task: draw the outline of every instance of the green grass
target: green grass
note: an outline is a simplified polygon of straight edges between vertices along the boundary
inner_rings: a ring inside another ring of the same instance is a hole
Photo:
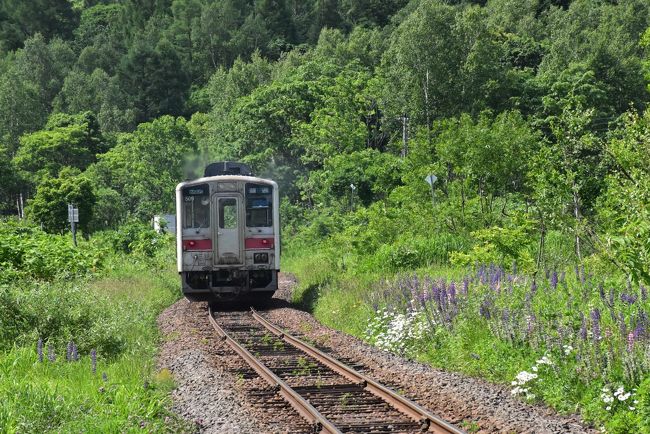
[[[66,313],[66,320],[76,317],[78,311],[88,312],[91,304],[99,307],[84,319],[93,332],[85,334],[78,328],[66,328],[65,324],[60,325],[46,341],[44,362],[39,362],[36,348],[40,323],[33,326],[38,330],[21,334],[20,344],[0,353],[0,432],[38,433],[43,432],[128,432],[135,431],[158,432],[189,432],[193,429],[169,413],[169,393],[174,384],[168,371],[156,372],[154,362],[160,338],[156,324],[156,316],[179,297],[177,276],[170,261],[122,255],[107,258],[107,265],[101,276],[75,285],[74,293],[79,305],[60,307],[65,300],[53,300],[49,307],[33,308],[41,315],[51,315],[55,320],[58,312]],[[119,340],[120,344],[114,351],[98,352],[96,373],[91,372],[90,342],[102,341],[100,333]],[[80,347],[80,361],[66,362],[65,341],[69,338]],[[36,295],[40,290],[26,282],[16,282],[14,289],[27,291],[27,295],[19,300],[41,300]],[[56,362],[49,361],[47,347],[51,343],[57,355]],[[54,284],[67,288],[74,283],[57,282]],[[166,248],[161,254],[171,257]]]

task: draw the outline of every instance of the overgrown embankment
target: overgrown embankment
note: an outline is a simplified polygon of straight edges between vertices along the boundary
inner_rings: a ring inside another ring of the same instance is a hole
[[[351,239],[337,233],[309,247],[304,232],[291,240],[282,268],[296,274],[300,282],[293,299],[310,310],[326,325],[348,332],[381,348],[443,368],[511,385],[512,394],[530,402],[543,402],[564,413],[578,412],[588,421],[611,432],[647,432],[650,428],[650,388],[648,354],[650,343],[647,314],[650,304],[645,286],[631,283],[607,263],[593,259],[584,266],[563,266],[561,233],[551,234],[547,254],[555,258],[556,267],[534,271],[494,265],[459,266],[450,264],[448,254],[436,255],[433,249],[387,243],[373,252],[350,247]],[[521,247],[534,253],[534,243],[530,242]],[[360,232],[363,237],[374,223],[370,222]],[[460,237],[454,245],[466,245]]]
[[[122,432],[141,428],[151,432],[182,432],[185,426],[167,411],[168,393],[173,385],[170,373],[153,371],[159,337],[155,321],[159,312],[178,298],[176,275],[172,269],[173,250],[171,241],[140,225],[126,225],[116,232],[97,233],[90,241],[84,241],[75,249],[68,238],[46,234],[36,228],[12,222],[1,222],[0,230],[0,373],[0,432]]]

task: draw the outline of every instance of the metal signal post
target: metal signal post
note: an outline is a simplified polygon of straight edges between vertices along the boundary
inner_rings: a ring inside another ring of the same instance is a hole
[[[76,233],[76,225],[79,221],[79,210],[72,204],[68,204],[68,221],[70,222],[73,239],[73,243],[75,247],[77,246]]]

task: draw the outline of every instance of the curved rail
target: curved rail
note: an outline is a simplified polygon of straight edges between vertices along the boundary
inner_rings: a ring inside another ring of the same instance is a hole
[[[210,322],[220,336],[268,383],[272,386],[278,388],[278,393],[304,418],[314,427],[314,431],[326,434],[341,434],[341,431],[337,428],[307,401],[303,398],[255,357],[250,352],[229,336],[229,334],[219,326],[215,319],[211,308],[208,309]]]
[[[363,385],[366,390],[385,401],[420,424],[424,430],[435,433],[446,434],[460,434],[464,432],[434,415],[414,402],[398,394],[314,347],[296,338],[269,322],[251,308],[252,316],[268,330],[279,338],[291,345],[310,355],[331,369],[353,382]]]

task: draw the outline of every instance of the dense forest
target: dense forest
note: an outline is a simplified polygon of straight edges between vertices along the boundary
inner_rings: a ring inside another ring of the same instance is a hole
[[[20,352],[0,359],[12,367],[14,355],[32,370],[31,342],[38,338],[42,360],[43,337],[55,347],[81,335],[83,351],[97,348],[111,357],[129,352],[119,346],[123,325],[116,310],[114,335],[107,337],[91,328],[91,304],[72,287],[71,277],[112,270],[119,292],[105,292],[101,285],[90,292],[126,305],[144,333],[152,327],[158,309],[178,296],[173,272],[161,272],[166,284],[139,284],[153,292],[146,315],[139,313],[123,274],[163,269],[173,255],[166,242],[145,227],[154,214],[173,213],[173,192],[177,182],[200,175],[209,161],[234,160],[250,163],[257,174],[279,181],[282,199],[283,267],[297,274],[300,284],[293,297],[322,321],[393,352],[502,383],[512,383],[512,394],[530,401],[541,400],[563,412],[577,412],[609,432],[647,432],[650,426],[650,326],[647,288],[650,276],[650,4],[647,0],[87,0],[1,0],[0,5],[0,211],[4,216],[0,231],[0,348],[21,344]],[[73,249],[66,238],[68,202],[80,207],[81,249]],[[0,386],[0,425],[14,423],[24,401],[1,407],[16,394]],[[26,308],[50,304],[66,322]],[[155,353],[156,336],[148,335],[147,357]],[[52,421],[36,410],[22,419]],[[103,428],[118,431],[132,422],[113,422]],[[65,423],[78,423],[72,411]]]
[[[65,202],[76,202],[81,210],[81,228],[87,233],[116,225],[130,218],[149,219],[153,214],[172,211],[172,186],[210,161],[224,158],[248,161],[261,174],[281,180],[287,224],[296,230],[306,224],[321,236],[368,221],[386,227],[390,235],[365,234],[380,243],[413,231],[426,235],[425,229],[462,236],[466,261],[519,261],[532,268],[543,265],[546,235],[555,230],[572,238],[574,256],[579,260],[596,252],[637,279],[647,279],[650,257],[648,211],[648,81],[649,5],[645,0],[605,1],[495,0],[491,1],[255,0],[3,1],[0,12],[0,27],[3,57],[0,66],[1,199],[6,214],[19,212],[53,233],[65,230]],[[535,235],[539,249],[533,253],[519,249],[520,238]],[[424,177],[431,172],[437,175],[433,205]]]

